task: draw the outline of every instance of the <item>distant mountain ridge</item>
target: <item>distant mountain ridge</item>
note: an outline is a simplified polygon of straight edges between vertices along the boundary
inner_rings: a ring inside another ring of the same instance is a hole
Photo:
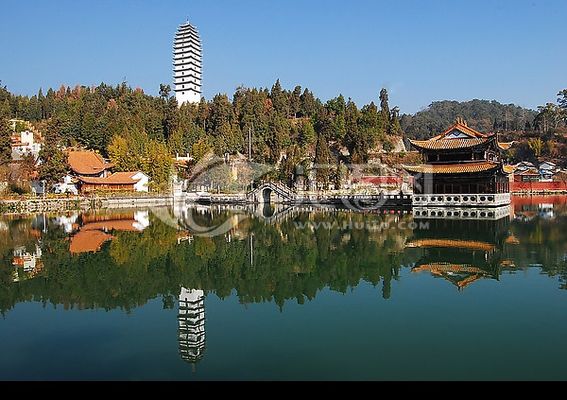
[[[402,115],[400,121],[402,129],[407,137],[419,139],[427,138],[443,131],[454,122],[457,117],[463,117],[471,127],[482,132],[507,132],[531,130],[537,112],[512,104],[503,104],[496,101],[474,99],[469,101],[462,102],[445,100],[433,102],[427,108],[412,115],[408,114]]]

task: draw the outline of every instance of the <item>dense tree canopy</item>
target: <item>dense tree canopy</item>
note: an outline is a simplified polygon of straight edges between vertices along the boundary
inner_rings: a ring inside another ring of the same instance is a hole
[[[525,131],[526,125],[530,127],[533,122],[536,112],[512,104],[506,105],[493,101],[475,99],[470,101],[463,102],[451,101],[441,101],[433,102],[428,108],[413,115],[404,114],[401,118],[401,128],[409,138],[427,138],[434,134],[440,133],[453,123],[457,117],[463,117],[471,127],[482,132],[503,131]]]
[[[372,112],[371,116],[361,112],[354,103],[340,95],[324,104],[310,91],[297,86],[290,90],[284,89],[278,79],[270,90],[239,87],[231,98],[224,94],[218,94],[210,101],[202,100],[198,105],[186,104],[179,108],[169,85],[160,85],[159,96],[146,95],[141,89],[132,89],[125,82],[114,87],[104,84],[95,87],[77,86],[73,88],[62,86],[57,90],[49,89],[44,96],[42,89],[34,96],[15,96],[3,88],[0,92],[0,108],[7,117],[18,117],[40,124],[49,124],[51,138],[60,146],[78,145],[98,151],[105,156],[110,156],[120,169],[139,165],[147,147],[139,142],[153,141],[165,144],[171,155],[180,154],[202,155],[204,149],[212,149],[219,156],[247,151],[249,132],[252,132],[252,160],[259,162],[278,163],[291,144],[298,145],[296,151],[303,156],[314,157],[314,146],[317,135],[322,134],[328,142],[355,150],[360,158],[367,158],[368,152],[388,130],[391,117],[387,103],[387,93],[385,88],[379,93],[383,107],[379,114],[373,104],[362,108]]]

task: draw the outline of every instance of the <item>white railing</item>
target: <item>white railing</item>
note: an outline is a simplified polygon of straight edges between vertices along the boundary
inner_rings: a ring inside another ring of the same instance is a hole
[[[468,207],[413,207],[412,212],[415,219],[434,219],[485,220],[498,220],[505,217],[510,216],[511,208],[510,204],[505,206],[495,207],[476,207],[472,208]]]
[[[500,206],[510,204],[511,200],[511,196],[510,193],[500,193],[496,194],[414,194],[412,204],[415,206],[425,206],[429,207],[440,206],[448,207],[452,206],[456,207],[463,206],[481,207],[486,206]]]

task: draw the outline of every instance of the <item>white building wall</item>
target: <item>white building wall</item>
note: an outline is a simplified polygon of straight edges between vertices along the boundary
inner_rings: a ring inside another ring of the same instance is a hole
[[[139,179],[139,180],[134,186],[135,191],[138,192],[148,192],[149,177],[143,173],[139,172],[132,176],[133,179]]]

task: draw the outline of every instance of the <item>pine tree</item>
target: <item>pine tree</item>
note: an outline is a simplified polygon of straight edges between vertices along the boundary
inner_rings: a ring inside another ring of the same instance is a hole
[[[170,137],[177,128],[178,124],[178,103],[175,97],[173,96],[166,100],[167,102],[164,119],[163,120],[163,133],[166,140]]]
[[[336,190],[340,190],[344,181],[348,174],[348,170],[346,166],[341,162],[339,161],[335,169],[334,174],[334,182],[335,188]]]
[[[331,159],[330,150],[328,145],[327,140],[323,134],[319,134],[317,141],[315,158],[316,176],[318,186],[327,191],[329,185],[331,173],[330,167]]]
[[[65,154],[54,139],[48,135],[45,140],[43,147],[39,154],[39,157],[42,162],[39,167],[39,179],[46,182],[46,187],[50,187],[64,177],[68,170],[67,167],[67,158]]]
[[[390,124],[389,126],[388,133],[391,135],[401,136],[403,134],[400,123],[399,118],[399,109],[397,106],[392,109],[390,120]]]
[[[560,114],[560,118],[562,118],[564,123],[567,124],[567,89],[564,89],[557,94],[558,98],[558,104],[560,109],[559,114]]]
[[[303,93],[300,97],[301,103],[300,112],[301,116],[307,117],[313,117],[318,111],[318,107],[317,100],[314,96],[312,92],[311,92],[306,88]]]
[[[316,139],[316,133],[314,129],[313,125],[310,120],[303,122],[300,128],[299,133],[299,141],[302,147],[308,146],[314,143]]]
[[[0,115],[0,165],[5,165],[11,161],[11,132],[8,121],[3,115]]]
[[[290,104],[291,112],[295,118],[296,117],[297,117],[301,109],[301,86],[296,86],[291,94],[290,100]]]
[[[279,78],[272,87],[270,94],[271,99],[275,110],[284,117],[288,117],[290,114],[290,100],[288,94],[282,89]]]
[[[381,115],[384,126],[387,128],[390,126],[390,111],[389,106],[388,93],[386,89],[382,88],[380,92],[380,99]]]

